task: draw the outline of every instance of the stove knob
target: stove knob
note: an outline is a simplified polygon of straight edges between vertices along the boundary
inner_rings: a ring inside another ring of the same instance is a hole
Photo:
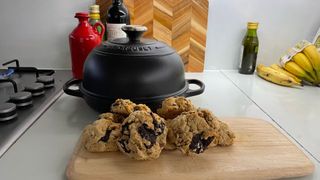
[[[45,92],[44,88],[44,84],[40,83],[31,83],[25,86],[25,90],[23,90],[31,93],[32,93],[32,97],[33,95],[34,97],[43,95]]]
[[[54,82],[55,82],[53,77],[51,76],[41,76],[37,78],[37,82],[39,83],[43,83],[45,88],[49,88],[54,87]]]
[[[16,104],[17,107],[20,108],[31,106],[33,102],[32,99],[32,94],[29,92],[20,92],[16,93],[14,95],[10,96],[10,98],[9,102]]]
[[[17,115],[16,105],[12,103],[2,103],[4,104],[0,104],[0,121],[9,121],[14,119],[18,116]]]

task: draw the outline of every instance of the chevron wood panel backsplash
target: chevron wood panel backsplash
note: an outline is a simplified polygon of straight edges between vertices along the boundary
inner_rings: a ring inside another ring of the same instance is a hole
[[[202,72],[204,68],[205,53],[206,45],[206,38],[208,14],[208,10],[209,4],[208,0],[124,0],[125,3],[130,13],[131,19],[131,24],[137,24],[147,26],[149,30],[144,36],[150,38],[154,38],[158,40],[163,41],[174,48],[182,58],[185,65],[185,70],[193,72]],[[102,21],[105,22],[106,13],[108,8],[111,4],[113,0],[96,0],[96,2],[100,7]]]
[[[186,66],[186,70],[188,70],[190,46],[191,26],[191,15],[192,11],[191,4],[191,0],[154,0],[154,38],[165,42],[175,48],[178,53],[182,57],[183,61]]]
[[[209,4],[208,0],[192,0],[192,8],[191,29],[190,45],[189,64],[189,71],[203,71],[204,67],[205,54],[206,46],[206,36],[207,30],[208,14],[208,10]]]
[[[144,35],[144,37],[152,38],[153,36],[153,0],[124,0],[124,2],[128,8],[130,15],[131,24],[137,24],[146,26],[148,29],[148,30]]]

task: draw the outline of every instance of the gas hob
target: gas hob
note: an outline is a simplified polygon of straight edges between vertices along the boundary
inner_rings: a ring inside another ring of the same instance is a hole
[[[62,88],[64,83],[72,77],[71,71],[65,70],[43,70],[32,67],[20,67],[18,61],[14,60],[13,62],[16,62],[17,66],[6,69],[0,69],[0,158],[17,140],[46,110],[56,100],[63,94]]]

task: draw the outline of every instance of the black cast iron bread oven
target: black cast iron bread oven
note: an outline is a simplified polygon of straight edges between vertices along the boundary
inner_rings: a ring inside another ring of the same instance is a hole
[[[202,94],[206,86],[201,81],[194,79],[185,80],[184,67],[181,58],[172,48],[161,42],[149,39],[140,38],[147,28],[143,26],[132,25],[122,26],[122,30],[127,33],[127,38],[120,38],[104,42],[93,50],[88,56],[85,63],[84,68],[83,80],[71,80],[66,83],[63,88],[65,93],[70,95],[84,98],[88,105],[99,112],[104,112],[108,111],[111,104],[118,98],[129,99],[136,103],[145,103],[153,109],[157,108],[165,98],[173,96],[183,96],[187,97]],[[200,88],[192,91],[189,87],[190,84],[197,84]],[[78,89],[69,88],[74,85],[79,85]]]

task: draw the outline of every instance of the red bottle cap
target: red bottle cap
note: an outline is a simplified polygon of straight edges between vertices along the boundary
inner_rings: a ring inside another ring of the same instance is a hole
[[[89,18],[89,14],[86,12],[77,12],[75,15],[76,18],[82,18],[80,17],[85,18]]]

